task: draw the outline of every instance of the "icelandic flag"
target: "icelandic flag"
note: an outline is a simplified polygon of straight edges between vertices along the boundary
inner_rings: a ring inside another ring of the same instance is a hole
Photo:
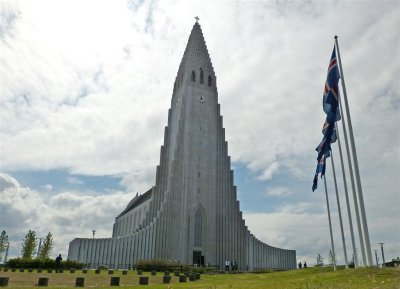
[[[317,165],[316,171],[313,182],[312,191],[314,192],[317,188],[318,178],[318,174],[321,173],[321,177],[325,174],[326,164],[325,159],[326,161],[325,155],[322,155],[322,156]]]
[[[335,143],[337,139],[337,135],[336,132],[335,123],[330,124],[326,119],[325,121],[322,130],[322,134],[327,138],[329,138],[330,135],[330,143]]]
[[[323,111],[327,114],[327,118],[329,123],[340,120],[341,118],[339,109],[339,92],[338,85],[340,77],[337,61],[335,47],[334,47],[328,68],[327,77],[324,88],[323,101]]]
[[[329,135],[328,138],[324,136],[321,142],[317,147],[315,150],[318,152],[317,161],[318,161],[316,170],[313,182],[312,190],[313,192],[317,189],[318,179],[318,175],[321,174],[321,178],[325,175],[326,163],[326,159],[331,156],[330,155],[331,146],[330,145],[331,141],[326,141],[329,139]],[[332,131],[332,130],[329,126],[328,130]]]
[[[339,107],[339,91],[338,84],[340,76],[337,63],[335,47],[334,47],[328,68],[327,78],[325,84],[323,98],[323,109],[327,116],[323,126],[322,132],[324,136],[321,142],[316,149],[318,153],[317,160],[318,162],[312,188],[313,192],[317,187],[318,179],[318,175],[324,176],[326,165],[326,159],[330,157],[331,143],[336,142],[337,136],[335,126],[336,121],[341,119]]]

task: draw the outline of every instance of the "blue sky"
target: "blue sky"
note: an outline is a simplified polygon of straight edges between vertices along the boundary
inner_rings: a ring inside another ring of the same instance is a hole
[[[52,191],[59,192],[66,190],[90,190],[95,191],[98,193],[106,193],[112,190],[120,190],[124,188],[120,184],[120,178],[112,176],[101,176],[79,175],[70,174],[67,169],[58,169],[60,170],[36,171],[17,171],[12,173],[12,176],[17,179],[21,186],[25,187],[29,187],[35,190],[51,189]]]
[[[54,254],[67,254],[69,241],[76,237],[90,237],[94,228],[98,237],[110,237],[114,219],[136,193],[143,193],[153,185],[175,76],[194,21],[194,16],[198,15],[216,74],[219,97],[239,200],[247,225],[256,236],[274,246],[296,249],[299,260],[314,264],[317,253],[328,256],[330,244],[322,182],[316,192],[310,192],[317,158],[314,149],[320,141],[324,115],[321,104],[326,72],[333,45],[333,36],[338,34],[344,68],[362,181],[372,248],[377,250],[379,242],[384,242],[387,259],[400,256],[400,197],[399,60],[399,1],[143,1],[1,1],[0,6],[0,227],[10,234],[12,256],[18,256],[22,238],[29,229],[36,230],[41,237],[52,231],[56,242]],[[330,164],[327,173],[335,241],[339,262],[343,261]],[[341,173],[338,178],[348,253],[351,249]],[[332,149],[337,154],[337,144]]]

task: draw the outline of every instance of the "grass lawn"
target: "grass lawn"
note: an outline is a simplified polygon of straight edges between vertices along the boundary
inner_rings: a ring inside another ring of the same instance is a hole
[[[134,272],[130,271],[127,275],[122,275],[122,271],[114,271],[114,275],[109,275],[107,271],[102,271],[101,274],[94,274],[93,270],[89,271],[88,274],[82,274],[80,270],[75,273],[69,273],[69,270],[62,273],[47,273],[9,272],[0,272],[0,277],[9,277],[9,284],[7,288],[25,288],[34,287],[37,282],[39,277],[49,277],[49,288],[75,288],[75,281],[76,277],[85,277],[85,288],[99,287],[104,288],[117,288],[115,287],[110,287],[110,276],[120,276],[120,287],[131,288],[156,288],[169,289],[190,288],[213,289],[231,289],[229,288],[244,289],[312,289],[316,288],[335,289],[400,289],[400,268],[390,268],[384,269],[372,268],[350,269],[349,270],[341,269],[335,272],[330,268],[308,268],[304,269],[282,272],[277,272],[257,274],[252,273],[240,274],[228,274],[202,275],[200,280],[193,282],[179,283],[178,277],[172,276],[172,281],[170,285],[162,284],[162,272],[155,276],[151,276],[150,273],[144,273],[144,276],[149,276],[149,286],[138,285],[139,276]]]

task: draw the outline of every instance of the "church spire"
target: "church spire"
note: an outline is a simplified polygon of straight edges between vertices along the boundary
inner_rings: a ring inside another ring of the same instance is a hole
[[[210,83],[209,87],[210,86],[216,88],[215,74],[213,66],[209,55],[207,46],[203,35],[201,27],[198,21],[200,18],[197,16],[195,16],[196,21],[194,24],[187,43],[184,54],[181,61],[176,78],[174,89],[174,93],[178,87],[180,87],[183,82],[188,81],[193,81],[193,77],[199,79],[196,81],[200,81],[200,75],[204,73],[204,83],[206,84]]]

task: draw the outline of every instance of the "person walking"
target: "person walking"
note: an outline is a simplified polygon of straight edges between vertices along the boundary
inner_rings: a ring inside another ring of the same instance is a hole
[[[228,271],[229,272],[230,261],[228,260],[226,260],[225,263],[225,271]]]
[[[56,273],[58,273],[60,271],[62,258],[61,254],[59,254],[59,256],[55,259],[56,265]]]

